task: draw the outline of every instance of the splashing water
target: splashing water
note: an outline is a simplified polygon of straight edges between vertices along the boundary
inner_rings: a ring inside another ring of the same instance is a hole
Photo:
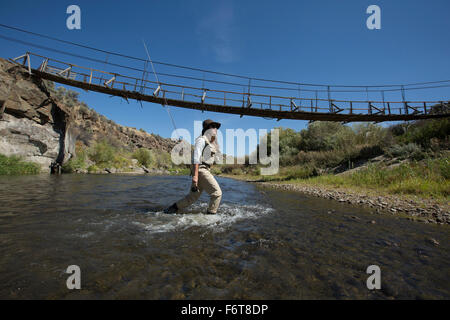
[[[140,226],[145,230],[151,233],[170,232],[178,230],[185,230],[193,226],[205,227],[216,232],[221,232],[231,225],[239,221],[246,219],[256,219],[266,215],[273,211],[273,208],[258,204],[252,205],[241,205],[230,203],[223,203],[219,209],[217,214],[213,215],[204,214],[207,208],[207,203],[198,203],[193,205],[182,213],[176,214],[166,214],[161,211],[152,212],[148,212],[149,216],[144,219],[144,221],[134,222],[134,224]]]

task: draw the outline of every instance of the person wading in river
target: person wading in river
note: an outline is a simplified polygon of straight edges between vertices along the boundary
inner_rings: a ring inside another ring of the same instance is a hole
[[[192,204],[197,201],[204,190],[210,195],[209,205],[206,214],[216,214],[222,197],[222,192],[220,187],[213,175],[211,174],[210,169],[214,163],[216,155],[219,151],[219,146],[216,139],[217,131],[220,127],[222,125],[209,119],[204,121],[203,122],[203,126],[202,135],[196,139],[194,148],[193,163],[191,166],[192,183],[190,192],[185,197],[164,210],[164,213],[176,213],[180,210]]]

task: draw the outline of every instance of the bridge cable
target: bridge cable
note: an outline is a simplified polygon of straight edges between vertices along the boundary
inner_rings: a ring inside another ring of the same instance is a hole
[[[119,64],[104,61],[77,54],[71,53],[65,51],[44,46],[21,40],[11,38],[6,36],[0,35],[0,38],[10,41],[39,48],[44,50],[51,51],[99,63],[105,64],[130,70],[142,72],[143,70]],[[238,86],[242,88],[243,84],[238,83],[221,81],[209,79],[202,79],[194,77],[172,74],[160,73],[160,75],[193,80],[210,82]],[[414,90],[436,88],[449,87],[450,84],[446,85],[405,88],[404,86],[420,85],[450,82],[450,80],[440,80],[442,81],[422,82],[423,83],[408,84],[403,86],[403,90]],[[252,85],[256,88],[268,89],[287,90],[293,91],[299,89],[293,88],[278,87],[268,86],[264,86]],[[330,90],[329,92],[343,92],[350,93],[363,92],[367,92],[367,87],[366,85],[366,90]],[[329,90],[316,90],[303,88],[302,91],[313,92],[317,91],[322,92],[327,92]],[[395,88],[393,89],[384,89],[384,91],[402,91],[402,89]],[[387,85],[383,87],[395,87],[399,85]],[[382,90],[368,90],[370,92],[379,92]],[[364,87],[362,86],[345,86],[348,87]],[[369,87],[382,87],[380,86],[368,86]],[[304,85],[306,84],[298,84],[298,86]],[[149,60],[141,60],[145,62]],[[248,78],[252,80],[256,78]],[[316,86],[322,86],[321,84]],[[336,85],[335,87],[340,87]]]
[[[143,38],[142,41],[145,48],[148,59],[150,61],[155,78],[159,86],[160,87],[161,87],[161,83],[160,83],[157,75],[152,61],[150,56],[149,51],[145,42]],[[165,107],[171,119],[175,132],[178,133],[178,131],[174,120],[171,114],[169,106],[167,102],[167,100],[164,95],[165,106],[163,103],[162,106]]]
[[[315,84],[301,83],[277,80],[251,77],[214,71],[201,69],[192,67],[173,64],[164,62],[154,61],[154,63],[177,68],[181,68],[196,71],[203,72],[220,75],[227,76],[235,77],[248,80],[250,79],[259,81],[297,85],[310,86],[325,87],[329,86],[336,87],[365,88],[366,87],[376,88],[387,87],[391,87],[402,86],[397,84],[385,85],[373,85],[369,86],[361,85],[337,85],[319,84]],[[81,44],[65,40],[60,39],[50,36],[45,35],[6,25],[0,23],[0,27],[1,27],[21,32],[49,39],[55,41],[80,47],[87,49],[110,54],[113,55],[135,60],[144,61],[144,59],[131,56],[115,52],[105,50]],[[407,84],[403,84],[403,86],[419,85],[428,84],[432,84],[446,82],[450,82],[450,80],[442,80],[440,81],[424,82]]]

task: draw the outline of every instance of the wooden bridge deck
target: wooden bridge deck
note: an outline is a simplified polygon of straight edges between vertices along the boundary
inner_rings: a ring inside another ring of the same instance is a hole
[[[450,113],[446,111],[442,113],[430,113],[432,106],[443,105],[450,103],[441,101],[415,102],[345,101],[318,99],[303,99],[310,103],[310,107],[297,107],[292,97],[280,97],[228,91],[212,90],[149,81],[94,69],[82,67],[33,54],[29,53],[12,60],[15,62],[23,57],[23,65],[32,76],[83,89],[102,93],[127,99],[132,99],[177,107],[206,111],[252,116],[280,119],[286,119],[320,121],[355,122],[375,122],[412,120],[449,117]],[[213,93],[223,94],[223,98],[208,96],[209,99],[223,100],[223,104],[206,103],[206,95]],[[31,55],[43,58],[41,65],[37,68],[31,67]],[[397,108],[402,114],[390,112],[392,104],[400,104],[401,108]],[[362,109],[353,109],[352,106],[357,103],[368,105]],[[285,100],[286,104],[271,104],[272,99]],[[317,107],[319,100],[328,104],[330,108]],[[200,91],[199,95],[185,92],[186,88]],[[62,67],[49,66],[50,61],[58,62]],[[193,101],[185,100],[186,95],[201,100]],[[256,98],[266,98],[268,102],[256,102]],[[338,103],[349,105],[351,108],[337,107]],[[182,91],[163,89],[175,86]],[[238,99],[227,98],[226,94],[230,96],[241,95]],[[152,94],[145,94],[146,90],[152,90]],[[329,112],[318,112],[319,109],[325,109]],[[172,98],[177,93],[181,99]],[[236,102],[243,105],[230,105]],[[154,87],[146,86],[150,82]],[[366,111],[362,113],[355,113],[355,111]],[[311,109],[306,111],[302,109]]]

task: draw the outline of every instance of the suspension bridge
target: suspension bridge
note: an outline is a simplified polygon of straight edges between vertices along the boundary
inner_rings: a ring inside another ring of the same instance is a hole
[[[406,92],[438,88],[450,88],[450,80],[404,84],[389,84],[364,86],[312,84],[258,78],[207,70],[155,61],[151,62],[145,42],[148,59],[144,59],[104,50],[14,27],[0,24],[1,28],[39,38],[60,44],[73,46],[81,50],[89,50],[89,55],[56,49],[53,45],[49,47],[0,34],[0,38],[9,41],[70,57],[71,61],[61,58],[56,59],[46,55],[29,52],[10,60],[24,68],[31,76],[83,89],[120,97],[126,100],[133,99],[140,102],[144,101],[169,106],[247,116],[254,116],[277,120],[286,119],[318,121],[361,122],[404,121],[448,117],[450,113],[450,101],[445,99],[422,101],[406,99]],[[150,62],[156,81],[147,80],[150,72],[147,68]],[[156,72],[153,64],[168,68],[170,72]],[[83,66],[72,62],[81,59],[90,61],[90,66]],[[365,94],[365,99],[346,99],[348,94],[358,95]],[[126,64],[112,63],[111,58],[126,59]],[[107,55],[104,60],[96,58],[95,54]],[[143,68],[131,63],[144,63]],[[381,99],[372,98],[374,94],[380,95]],[[385,99],[385,94],[391,94],[391,99]],[[392,94],[400,94],[393,99]],[[108,71],[103,70],[107,65]]]
[[[365,121],[375,122],[412,120],[449,117],[448,101],[380,101],[342,100],[311,98],[303,98],[288,96],[268,95],[250,92],[251,86],[245,91],[241,92],[229,90],[222,90],[203,87],[196,87],[170,83],[146,80],[145,74],[140,78],[125,75],[81,66],[33,53],[28,52],[11,60],[25,68],[30,75],[40,78],[90,91],[94,91],[127,99],[132,99],[160,104],[166,106],[172,106],[199,110],[225,113],[279,119],[289,119],[318,121],[361,122]]]

